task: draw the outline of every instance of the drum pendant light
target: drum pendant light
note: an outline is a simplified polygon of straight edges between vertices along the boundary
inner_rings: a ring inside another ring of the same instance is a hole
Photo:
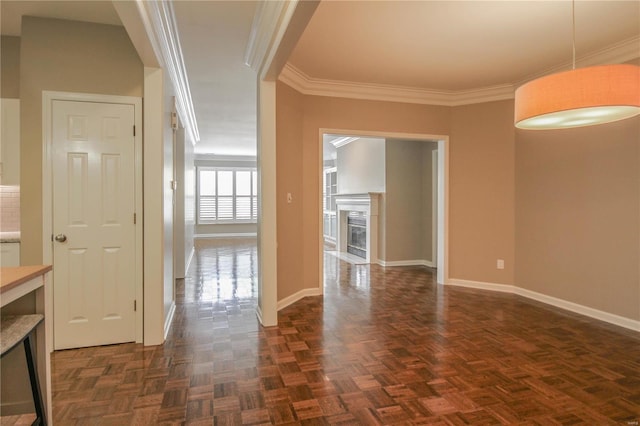
[[[621,64],[597,66],[575,69],[575,9],[573,9],[573,69],[539,78],[523,85],[515,91],[515,126],[524,129],[557,129],[586,126],[622,120],[640,114],[640,66]]]

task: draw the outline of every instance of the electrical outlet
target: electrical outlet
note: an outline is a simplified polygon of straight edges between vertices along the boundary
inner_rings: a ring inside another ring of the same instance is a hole
[[[292,195],[291,193],[287,193],[287,203],[292,203]]]
[[[504,261],[503,259],[497,259],[497,269],[504,269],[505,266]]]

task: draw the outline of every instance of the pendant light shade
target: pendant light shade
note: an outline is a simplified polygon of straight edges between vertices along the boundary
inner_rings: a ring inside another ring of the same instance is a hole
[[[575,69],[550,75],[528,82],[517,89],[515,93],[515,126],[524,129],[558,129],[593,125],[621,120],[640,114],[640,67],[626,64],[616,64]]]

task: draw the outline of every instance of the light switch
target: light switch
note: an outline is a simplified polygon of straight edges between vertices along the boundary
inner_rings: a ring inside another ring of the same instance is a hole
[[[292,195],[291,193],[287,193],[287,203],[292,203]]]

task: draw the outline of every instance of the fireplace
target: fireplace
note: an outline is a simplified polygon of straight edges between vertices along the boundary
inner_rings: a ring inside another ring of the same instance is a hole
[[[378,206],[381,193],[360,193],[358,194],[336,194],[337,228],[336,248],[339,253],[351,254],[364,259],[366,263],[378,263],[377,249],[378,241]]]
[[[347,216],[347,252],[366,259],[367,249],[366,251],[367,234],[366,217],[364,216],[364,212],[350,211]]]

